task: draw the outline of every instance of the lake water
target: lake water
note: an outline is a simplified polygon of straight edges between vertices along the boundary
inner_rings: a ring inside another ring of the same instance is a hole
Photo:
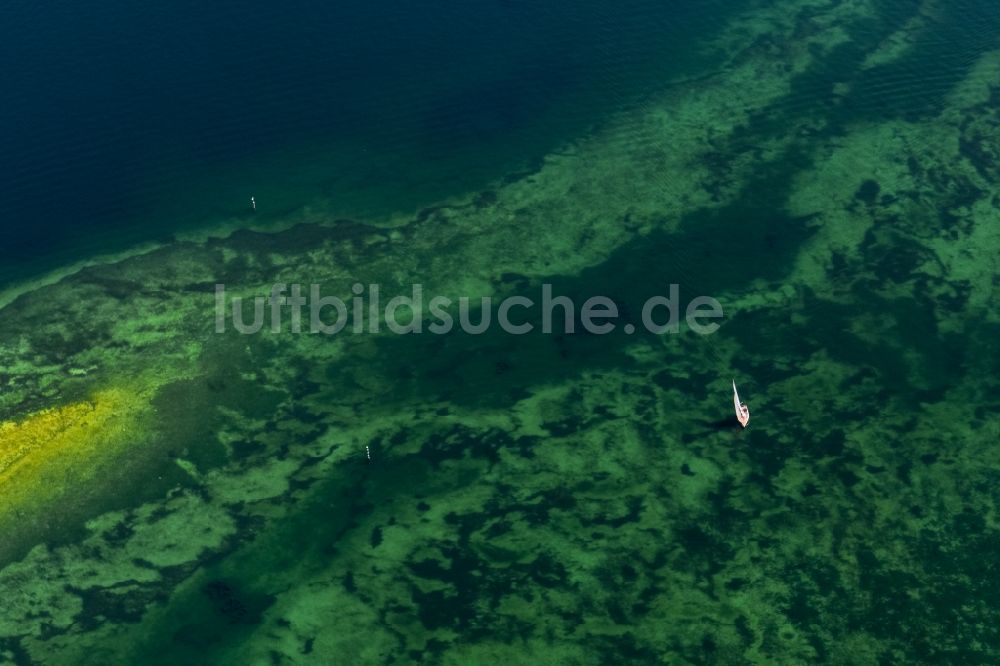
[[[1000,6],[980,0],[955,3],[883,1],[536,3],[478,0],[430,7],[398,2],[138,6],[7,3],[0,11],[4,103],[0,107],[0,282],[22,289],[0,313],[0,664],[88,664],[991,664],[999,662],[1000,431]],[[275,286],[314,285],[345,302],[378,284],[384,303],[421,285],[427,297],[520,299],[512,317],[533,330],[394,334],[375,310],[381,332],[296,333],[288,303],[256,333],[216,332],[218,284],[230,298],[265,299]],[[646,306],[676,286],[680,305],[708,296],[724,311],[716,331],[649,332]],[[614,332],[543,330],[544,289],[579,307],[592,296],[607,296],[619,310]],[[746,429],[735,420],[733,383],[751,413]]]
[[[399,1],[318,3],[307,0],[280,7],[265,3],[173,3],[157,7],[118,1],[85,8],[73,3],[7,3],[1,11],[5,102],[0,108],[0,198],[4,203],[0,279],[9,282],[96,252],[109,252],[250,213],[250,196],[258,201],[257,219],[279,216],[319,198],[334,200],[342,212],[409,211],[531,166],[548,152],[708,59],[692,50],[696,35],[710,33],[729,5],[637,0],[619,8],[589,3],[460,2],[434,11]]]

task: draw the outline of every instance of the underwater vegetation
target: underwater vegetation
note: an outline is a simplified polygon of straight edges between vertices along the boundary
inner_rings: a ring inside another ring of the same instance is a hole
[[[986,30],[966,42],[938,39],[970,20],[1000,22],[994,9],[968,19],[942,3],[804,0],[751,9],[729,22],[706,49],[726,55],[711,72],[672,84],[523,173],[432,207],[370,219],[343,219],[332,203],[316,203],[271,229],[235,228],[174,240],[21,290],[0,311],[0,662],[19,664],[413,664],[685,664],[992,664],[1000,660],[999,504],[1000,500],[1000,179],[1000,47]],[[715,335],[355,335],[215,334],[214,289],[259,296],[274,283],[320,283],[347,299],[355,281],[400,294],[415,280],[433,293],[506,296],[533,293],[542,282],[569,296],[608,295],[634,319],[643,299],[672,283],[722,302],[726,320]],[[733,376],[754,417],[744,431],[732,417]]]

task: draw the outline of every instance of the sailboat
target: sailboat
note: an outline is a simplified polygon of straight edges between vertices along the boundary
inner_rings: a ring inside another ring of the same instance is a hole
[[[733,381],[734,403],[737,418],[741,425],[745,428],[749,421],[750,416],[748,407],[745,403],[741,403],[734,380]]]

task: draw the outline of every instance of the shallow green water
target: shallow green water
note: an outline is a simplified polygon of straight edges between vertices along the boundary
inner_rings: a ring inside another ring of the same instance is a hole
[[[28,441],[50,410],[83,403],[111,416],[68,425],[74,435],[44,434],[70,455],[77,441],[103,444],[91,466],[53,467],[58,488],[33,486],[28,466],[0,468],[5,485],[0,552],[0,659],[16,663],[622,664],[992,664],[1000,658],[997,602],[998,404],[998,96],[1000,65],[996,10],[984,4],[781,2],[735,15],[702,45],[716,63],[697,77],[662,89],[546,156],[537,167],[396,218],[333,220],[319,203],[289,228],[183,242],[85,271],[27,294],[3,309],[1,453],[16,440],[34,461],[47,450]],[[347,300],[355,281],[398,295],[418,281],[428,294],[537,298],[543,283],[578,303],[595,294],[613,298],[625,322],[640,326],[643,302],[677,284],[683,301],[710,294],[726,311],[717,333],[543,334],[537,308],[523,314],[534,333],[315,334],[214,332],[215,284],[246,297],[266,295],[274,282],[313,284]],[[746,430],[733,419],[731,380],[752,412]]]

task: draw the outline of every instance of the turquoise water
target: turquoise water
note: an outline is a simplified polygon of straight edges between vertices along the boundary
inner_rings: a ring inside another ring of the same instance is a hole
[[[27,167],[10,179],[10,279],[143,239],[161,239],[162,247],[33,288],[0,312],[0,663],[31,664],[780,664],[1000,664],[999,527],[1000,263],[1000,9],[981,0],[949,4],[901,1],[538,5],[507,0],[428,9],[401,4],[102,8],[7,6],[7,24],[46,27],[12,34],[0,52],[18,63],[4,142]],[[387,298],[421,282],[428,294],[537,298],[544,284],[579,304],[595,294],[613,298],[625,323],[639,325],[644,302],[678,284],[682,302],[707,294],[723,304],[723,326],[714,334],[542,333],[538,309],[520,314],[533,333],[372,334],[214,333],[215,284],[246,297],[265,296],[274,282],[324,285],[324,292],[348,298],[353,282],[379,284]],[[179,243],[164,237],[228,218],[274,225]],[[732,382],[751,409],[746,429],[733,418]]]

